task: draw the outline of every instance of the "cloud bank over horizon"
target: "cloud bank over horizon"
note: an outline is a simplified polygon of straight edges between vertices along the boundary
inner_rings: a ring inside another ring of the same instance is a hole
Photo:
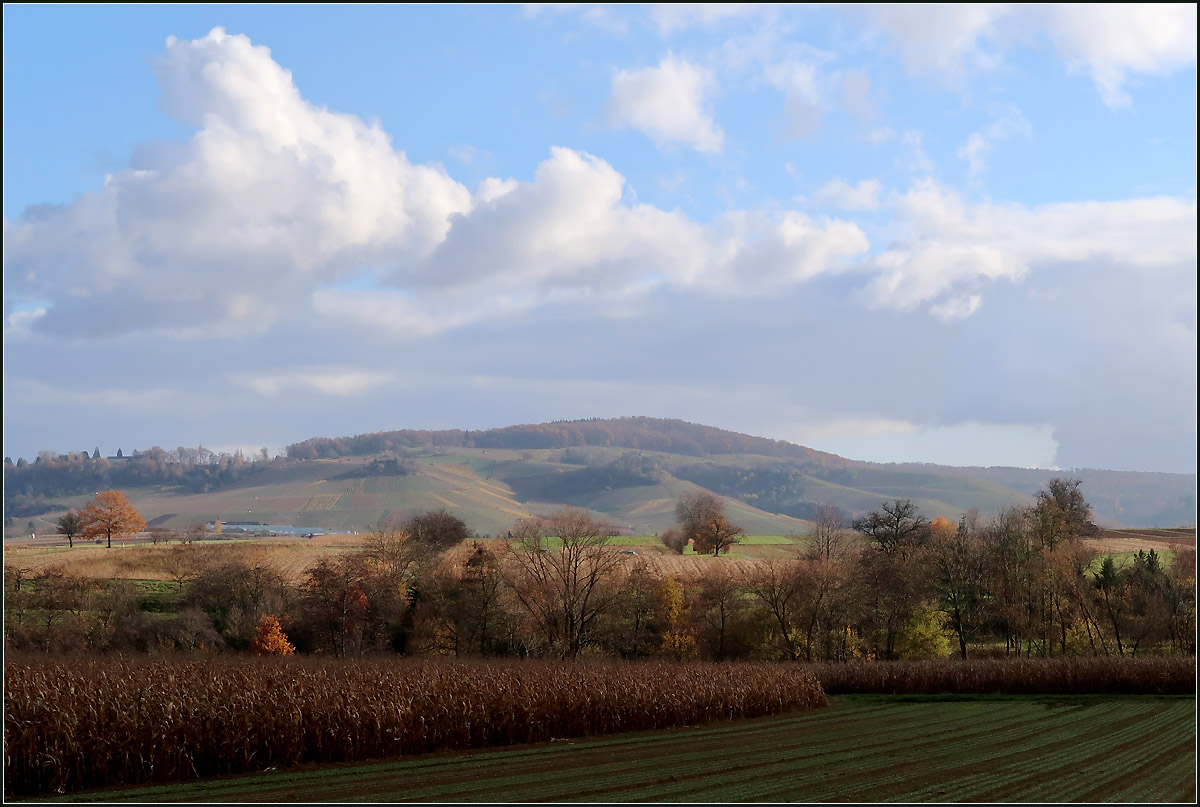
[[[129,447],[180,441],[162,432],[212,433],[207,442],[275,442],[388,428],[499,426],[542,419],[637,414],[679,417],[836,451],[866,451],[865,434],[919,455],[921,434],[940,460],[1024,456],[1027,464],[1195,472],[1196,206],[1194,184],[1173,193],[1144,181],[1140,193],[1072,191],[1003,198],[988,191],[1013,173],[1010,153],[1065,141],[1034,95],[971,104],[971,81],[997,82],[1028,47],[1016,30],[1038,30],[1056,54],[1063,83],[1086,75],[1103,116],[1128,116],[1143,83],[1195,70],[1195,34],[1179,30],[1180,10],[1121,8],[1087,16],[1068,9],[878,7],[841,13],[870,17],[861,41],[803,41],[779,8],[729,13],[626,9],[625,38],[639,34],[657,58],[633,58],[614,47],[610,70],[596,77],[575,136],[558,130],[521,146],[524,162],[487,156],[508,152],[462,131],[442,153],[473,155],[454,170],[408,142],[421,120],[399,129],[306,97],[304,83],[261,42],[219,26],[194,39],[170,37],[150,63],[163,111],[186,136],[142,139],[124,164],[62,204],[30,202],[4,225],[6,454],[74,448],[99,429],[113,429]],[[805,157],[834,127],[852,133],[869,174]],[[512,24],[535,30],[598,26],[585,16],[540,11]],[[761,149],[730,109],[754,100],[774,129]],[[910,111],[956,97],[961,120],[943,132]],[[856,47],[897,59],[910,79],[883,75]],[[120,357],[120,372],[69,359],[83,349]],[[70,379],[44,369],[71,366]]]

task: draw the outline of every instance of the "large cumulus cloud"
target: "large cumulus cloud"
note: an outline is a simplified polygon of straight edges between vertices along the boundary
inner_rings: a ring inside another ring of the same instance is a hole
[[[85,194],[64,208],[32,210],[5,225],[5,274],[11,292],[55,303],[36,326],[49,330],[82,333],[160,328],[182,331],[197,328],[258,328],[307,296],[311,283],[335,281],[364,264],[384,264],[427,251],[446,235],[450,215],[468,209],[472,194],[437,166],[413,165],[380,127],[305,102],[286,71],[273,60],[268,49],[217,28],[194,42],[168,39],[166,53],[153,64],[163,92],[163,109],[199,130],[184,146],[142,150],[131,167],[109,176],[102,190]]]
[[[30,306],[10,321],[11,333],[37,331],[77,335],[162,330],[182,335],[263,331],[286,310],[381,320],[392,332],[419,336],[583,291],[622,296],[663,283],[718,288],[763,288],[842,268],[844,261],[867,250],[867,238],[854,223],[809,217],[798,212],[732,212],[717,223],[699,224],[681,213],[630,201],[624,176],[601,158],[567,148],[555,148],[529,181],[488,179],[472,194],[437,165],[413,165],[379,126],[310,104],[266,48],[218,28],[194,42],[168,39],[166,53],[154,63],[165,111],[198,131],[183,145],[142,149],[128,168],[110,176],[102,189],[83,195],[65,207],[31,209],[5,225],[5,273],[11,292]],[[364,293],[362,278],[382,278],[382,288]]]

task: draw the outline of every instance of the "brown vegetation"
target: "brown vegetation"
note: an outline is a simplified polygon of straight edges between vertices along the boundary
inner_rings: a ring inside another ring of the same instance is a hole
[[[1031,507],[1003,512],[987,521],[970,512],[956,525],[944,519],[923,520],[909,501],[897,500],[855,523],[857,538],[831,512],[822,516],[810,542],[775,560],[667,554],[665,547],[645,547],[642,555],[609,542],[609,529],[584,510],[570,509],[515,525],[512,540],[462,542],[466,527],[447,513],[379,526],[352,545],[319,549],[312,540],[286,543],[178,544],[106,551],[94,547],[59,551],[60,557],[122,558],[113,576],[170,580],[172,588],[139,585],[158,599],[145,608],[127,594],[131,584],[97,580],[64,565],[33,568],[15,556],[6,558],[6,648],[15,650],[130,649],[157,651],[195,648],[248,650],[261,617],[275,614],[298,652],[354,656],[380,651],[425,655],[552,657],[594,656],[826,661],[921,659],[1001,653],[1018,657],[1195,654],[1195,550],[1181,549],[1168,559],[1147,551],[1128,559],[1098,558],[1091,547],[1089,510],[1074,480],[1054,480]]]
[[[802,668],[778,665],[587,662],[520,662],[458,663],[410,660],[362,661],[351,664],[309,659],[242,658],[198,661],[94,658],[7,661],[5,667],[5,783],[7,799],[69,792],[91,787],[172,781],[317,762],[339,762],[677,726],[822,707],[826,699],[812,675]]]
[[[1161,694],[1182,695],[1195,694],[1196,664],[1194,657],[1119,658],[1060,657],[1047,659],[1001,658],[949,661],[901,661],[886,663],[817,664],[809,666],[828,695],[855,694],[925,695],[932,694],[1109,694]]]

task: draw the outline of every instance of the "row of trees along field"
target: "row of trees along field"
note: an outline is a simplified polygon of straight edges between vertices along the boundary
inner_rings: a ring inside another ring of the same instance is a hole
[[[170,452],[156,446],[145,451],[135,450],[129,455],[119,454],[111,458],[100,456],[99,450],[62,453],[41,452],[31,464],[21,457],[14,463],[10,457],[4,457],[4,476],[5,514],[8,519],[29,517],[60,508],[51,498],[113,488],[125,488],[149,485],[173,485],[189,492],[204,493],[270,467],[281,461],[269,459],[267,448],[250,458],[238,450],[231,454],[213,452],[202,446],[195,448],[179,447]]]
[[[742,531],[726,517],[720,500],[705,493],[678,501],[679,528],[661,537],[674,550],[712,553],[692,563],[693,573],[667,573],[670,563],[640,556],[609,541],[611,530],[582,510],[566,509],[549,518],[522,520],[505,541],[474,541],[461,521],[444,510],[377,527],[365,539],[365,547],[320,559],[294,584],[270,565],[232,547],[185,543],[138,549],[178,586],[177,609],[168,619],[139,610],[131,582],[82,580],[51,570],[32,577],[6,563],[6,646],[16,649],[250,650],[255,640],[341,657],[380,651],[457,656],[644,657],[829,661],[942,657],[947,655],[1104,656],[1195,653],[1195,550],[1179,549],[1168,564],[1153,551],[1136,553],[1128,564],[1097,555],[1086,540],[1095,529],[1077,480],[1053,480],[1030,507],[1003,512],[987,520],[968,512],[956,525],[941,518],[929,523],[906,499],[889,502],[848,526],[826,510],[794,557],[773,561],[729,557]],[[281,638],[261,633],[266,617],[276,619]]]

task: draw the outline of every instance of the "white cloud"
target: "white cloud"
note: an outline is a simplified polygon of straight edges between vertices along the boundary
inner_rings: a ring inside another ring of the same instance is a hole
[[[638,130],[650,137],[659,145],[683,144],[702,152],[720,152],[723,144],[723,131],[715,122],[708,107],[708,98],[716,84],[711,71],[668,53],[657,67],[620,71],[613,77],[609,102],[609,117],[614,126],[627,126]]]
[[[285,391],[306,388],[328,396],[343,397],[355,397],[390,381],[392,377],[387,373],[356,371],[333,370],[329,371],[305,371],[277,374],[232,374],[228,379],[234,383],[248,388],[262,396],[273,396]]]
[[[986,283],[998,280],[1019,281],[1035,268],[1048,271],[1059,265],[1106,265],[1123,272],[1161,272],[1184,279],[1193,272],[1196,258],[1196,203],[1165,197],[1112,202],[1084,202],[1049,204],[1031,208],[988,203],[968,204],[957,194],[929,179],[917,181],[907,193],[894,195],[891,202],[898,238],[885,250],[867,261],[865,268],[878,273],[865,289],[874,306],[909,310],[929,303],[931,312],[945,320],[964,318],[978,310],[983,300],[978,290]]]
[[[1039,35],[1048,36],[1069,72],[1086,74],[1092,79],[1107,106],[1117,108],[1132,103],[1126,88],[1132,75],[1163,76],[1196,63],[1196,4],[1138,4],[1075,4],[1013,5],[1004,4],[928,5],[898,4],[857,7],[853,13],[866,17],[869,26],[883,34],[911,75],[930,75],[953,87],[960,87],[971,73],[995,70],[1001,65],[1008,50],[1018,44],[1028,44]]]
[[[865,252],[869,245],[863,232],[853,223],[827,218],[815,219],[793,210],[769,214],[733,211],[710,225],[700,225],[679,212],[627,201],[623,196],[624,178],[606,162],[586,153],[556,147],[530,182],[506,182],[504,192],[455,218],[446,239],[424,259],[407,264],[386,280],[397,290],[383,293],[324,288],[312,297],[318,314],[382,326],[396,336],[425,336],[486,319],[495,319],[568,299],[592,299],[597,310],[664,285],[710,293],[760,294],[846,268],[850,259]]]
[[[404,267],[395,275],[398,285],[428,288],[464,287],[483,283],[513,290],[528,285],[581,285],[608,288],[646,272],[666,272],[681,280],[698,275],[704,262],[701,229],[679,212],[667,212],[646,204],[626,204],[621,200],[625,180],[610,164],[589,154],[559,147],[539,166],[532,182],[511,184],[507,192],[454,219],[450,232],[426,259]]]
[[[1126,89],[1131,74],[1163,76],[1195,63],[1197,50],[1197,6],[1193,3],[1161,4],[1140,3],[1136,4],[1096,4],[1082,5],[1064,4],[1030,9],[1030,13],[1039,13],[1051,38],[1070,71],[1090,75],[1106,104],[1111,107],[1128,106],[1132,101]]]
[[[769,7],[763,4],[747,3],[672,3],[652,5],[650,15],[662,35],[667,35],[679,30],[696,27],[708,28],[737,19],[760,16],[764,11],[772,11]]]
[[[47,308],[41,305],[40,307],[12,312],[5,319],[3,333],[4,339],[22,339],[30,336],[32,328],[38,320],[45,316]]]
[[[986,170],[985,154],[991,149],[991,144],[979,131],[971,134],[966,142],[958,148],[957,153],[960,158],[968,161],[968,177],[974,180]]]
[[[931,174],[934,170],[933,163],[924,150],[922,143],[922,136],[919,131],[909,130],[902,135],[900,143],[904,151],[898,162],[902,167],[914,173],[923,174]]]
[[[989,40],[993,34],[996,21],[1007,13],[1004,6],[980,4],[931,5],[903,4],[870,5],[866,10],[871,20],[886,33],[887,40],[898,53],[909,74],[936,76],[951,84],[959,84],[967,72],[995,67],[1000,58]]]
[[[951,297],[931,306],[930,310],[933,315],[944,322],[949,322],[955,320],[965,319],[978,311],[982,303],[982,294],[967,294],[957,297]]]
[[[825,111],[820,85],[822,79],[821,64],[828,56],[812,49],[794,49],[781,59],[769,61],[763,68],[763,75],[767,82],[784,93],[785,114],[788,124],[788,135],[794,138],[805,137],[818,129]]]
[[[379,127],[308,104],[266,49],[218,29],[193,42],[170,41],[156,68],[164,91],[163,106],[201,129],[174,152],[139,158],[96,193],[86,194],[64,208],[43,208],[5,224],[5,276],[15,299],[45,300],[45,313],[9,317],[11,334],[32,328],[70,335],[156,331],[187,336],[267,332],[284,313],[387,323],[386,332],[418,337],[573,297],[616,301],[664,284],[714,293],[756,294],[840,269],[869,247],[865,235],[852,223],[791,212],[732,212],[709,225],[632,199],[623,176],[603,159],[556,147],[528,182],[488,177],[473,196],[439,167],[412,165]],[[669,55],[648,82],[682,80],[685,90],[699,91],[707,80],[698,69]],[[256,382],[263,391],[302,380],[271,376]],[[709,127],[696,145],[719,145],[719,131]],[[382,277],[383,290],[363,292],[362,278]],[[640,84],[617,78],[614,96]],[[696,94],[683,121],[701,114]],[[336,387],[355,389],[354,379],[338,378]]]
[[[812,202],[821,206],[844,210],[865,211],[876,210],[879,206],[879,197],[883,186],[878,179],[862,180],[852,186],[840,178],[834,178],[813,194]]]
[[[1017,107],[1010,104],[1002,113],[997,116],[980,132],[972,133],[964,144],[957,151],[958,156],[968,161],[968,178],[975,182],[987,169],[986,157],[995,143],[1013,136],[1021,136],[1027,139],[1032,137],[1032,126]]]
[[[5,222],[5,280],[17,294],[45,297],[55,303],[39,323],[44,327],[84,333],[189,327],[250,330],[263,327],[304,297],[314,282],[329,282],[364,264],[382,265],[428,251],[446,235],[450,216],[470,207],[470,193],[436,166],[415,165],[393,148],[387,133],[352,116],[335,113],[303,101],[288,72],[272,60],[268,49],[217,28],[195,41],[168,40],[166,54],[154,63],[165,111],[199,129],[187,144],[173,150],[141,151],[129,168],[112,175],[101,190],[81,196],[66,207]],[[63,294],[65,287],[76,290],[73,299]]]

